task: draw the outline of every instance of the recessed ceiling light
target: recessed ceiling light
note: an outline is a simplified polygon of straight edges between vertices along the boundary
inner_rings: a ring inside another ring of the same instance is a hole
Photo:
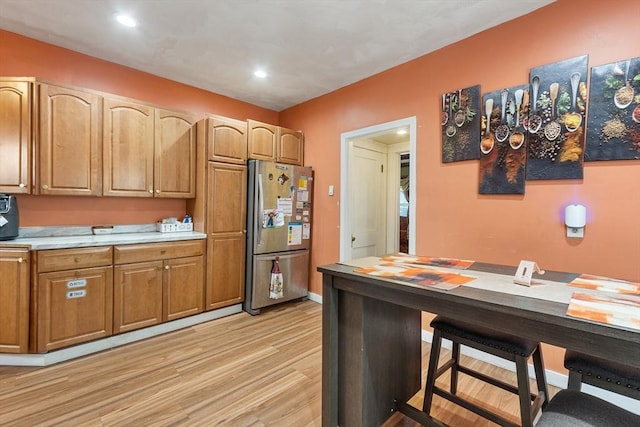
[[[117,21],[123,25],[129,27],[133,28],[137,25],[136,21],[131,17],[127,15],[122,15],[122,14],[116,16]]]
[[[264,70],[259,69],[254,71],[254,75],[259,78],[266,78],[267,74]]]

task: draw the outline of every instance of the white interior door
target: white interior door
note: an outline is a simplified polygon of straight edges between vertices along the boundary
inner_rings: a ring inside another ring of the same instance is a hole
[[[350,217],[351,241],[351,253],[350,260],[369,256],[380,256],[386,253],[386,209],[387,187],[387,154],[381,150],[377,152],[371,144],[362,147],[356,142],[352,142],[350,153],[350,183],[349,190],[351,213]]]

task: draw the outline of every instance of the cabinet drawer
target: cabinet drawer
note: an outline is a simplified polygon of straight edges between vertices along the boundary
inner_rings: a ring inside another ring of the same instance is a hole
[[[37,268],[39,273],[54,271],[61,271],[81,268],[92,267],[107,266],[112,264],[112,246],[106,246],[104,247],[97,247],[70,249],[47,250],[37,251]]]
[[[181,241],[162,243],[139,244],[131,245],[114,246],[114,264],[125,264],[138,262],[150,261],[195,256],[204,254],[204,240],[195,240],[193,241]]]

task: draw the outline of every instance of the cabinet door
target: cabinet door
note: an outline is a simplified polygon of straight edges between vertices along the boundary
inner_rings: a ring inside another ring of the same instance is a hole
[[[0,158],[2,162],[0,169],[0,192],[23,194],[31,192],[31,142],[32,136],[31,119],[32,103],[31,99],[32,83],[25,81],[0,81]]]
[[[245,164],[247,159],[247,122],[233,119],[216,116],[211,116],[206,120],[207,132],[207,139],[208,159],[212,161],[241,164]]]
[[[206,309],[209,310],[240,303],[244,300],[245,266],[245,254],[246,236],[244,232],[239,233],[217,234],[210,234],[208,239],[207,264]]]
[[[277,126],[263,123],[253,120],[248,120],[248,155],[249,159],[267,160],[275,161],[276,156]]]
[[[163,261],[157,261],[114,266],[114,317],[113,322],[114,333],[120,333],[158,324],[162,322],[163,287],[162,283],[163,275]]]
[[[302,132],[292,130],[280,127],[278,131],[277,161],[280,162],[296,165],[303,166],[303,155],[304,141]]]
[[[196,135],[195,120],[193,116],[160,109],[155,109],[155,129],[154,136],[155,140],[154,187],[155,197],[178,198],[195,198],[196,148]]]
[[[153,184],[154,142],[154,108],[136,103],[113,99],[105,98],[103,110],[103,195],[108,196],[115,196],[152,197],[154,192]]]
[[[165,312],[163,318],[168,321],[184,317],[202,312],[204,307],[204,269],[203,256],[197,256],[195,257],[190,257],[167,260],[164,264],[164,304]]]
[[[0,295],[0,352],[15,353],[26,353],[28,349],[29,289],[29,250],[5,249],[0,251]]]
[[[109,266],[39,274],[37,294],[37,351],[42,352],[52,350],[112,335],[113,297],[113,269]]]
[[[59,195],[76,195],[95,196],[101,193],[102,165],[101,140],[101,96],[91,93],[43,84],[39,84],[39,130],[38,145],[39,149],[37,190],[38,194]]]
[[[206,309],[212,309],[234,304],[244,300],[244,272],[246,233],[246,167],[210,162],[208,170],[208,217],[207,222],[208,240],[207,263]]]

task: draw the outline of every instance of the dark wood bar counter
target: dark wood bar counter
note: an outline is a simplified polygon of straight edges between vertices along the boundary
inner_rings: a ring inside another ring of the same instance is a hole
[[[568,304],[465,286],[446,291],[353,272],[355,267],[339,264],[317,267],[323,275],[323,345],[322,426],[379,426],[421,388],[421,310],[483,325],[495,330],[633,365],[640,367],[640,331],[584,320],[566,315]],[[473,276],[474,272],[488,273],[502,279],[515,273],[516,268],[475,262],[465,273]],[[568,283],[578,275],[569,273],[549,272],[543,278],[555,282]]]

